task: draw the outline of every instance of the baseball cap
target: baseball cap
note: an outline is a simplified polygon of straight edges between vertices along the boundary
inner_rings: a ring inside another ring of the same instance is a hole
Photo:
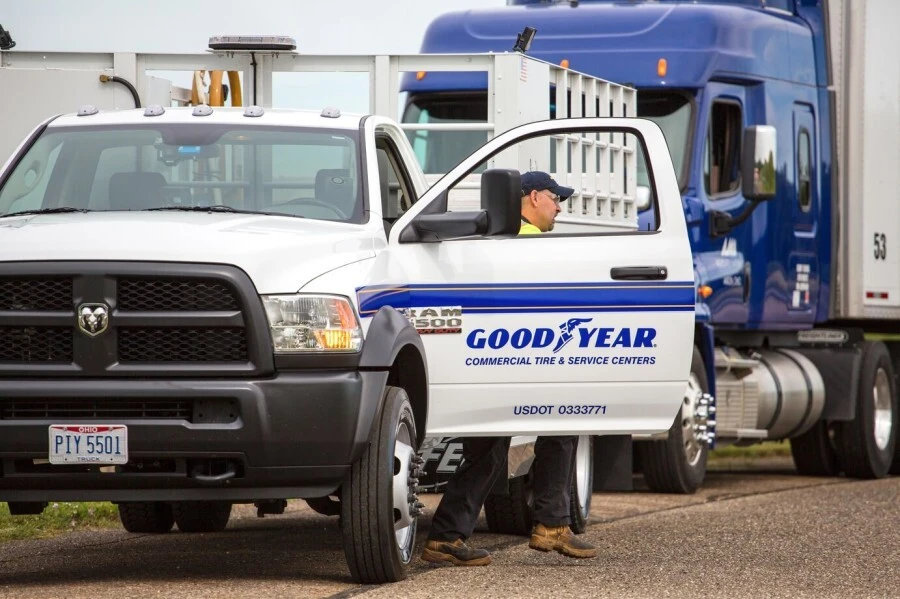
[[[532,191],[537,191],[548,190],[557,195],[561,200],[565,200],[574,194],[574,189],[560,185],[545,172],[539,171],[531,171],[522,174],[521,178],[523,195],[527,195]]]

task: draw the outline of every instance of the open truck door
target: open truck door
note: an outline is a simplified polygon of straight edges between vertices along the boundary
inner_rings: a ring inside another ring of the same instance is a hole
[[[496,435],[649,433],[668,430],[683,398],[692,354],[695,287],[691,257],[676,179],[663,135],[656,125],[646,120],[582,118],[530,123],[493,138],[443,177],[391,227],[388,249],[379,255],[369,284],[357,290],[363,319],[387,305],[405,312],[422,337],[428,357],[430,396],[426,435]],[[518,169],[501,170],[495,167],[521,164],[550,172],[559,183],[577,189],[549,234],[519,237],[521,189]],[[637,231],[634,165],[636,146],[641,143],[651,171],[653,202],[659,212],[658,230]],[[456,185],[483,169],[481,211],[448,212],[446,199]]]

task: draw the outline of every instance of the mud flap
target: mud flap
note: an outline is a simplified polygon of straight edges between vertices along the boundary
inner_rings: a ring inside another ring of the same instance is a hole
[[[630,435],[606,435],[604,436],[595,436],[593,440],[593,488],[594,492],[633,491],[633,443]]]

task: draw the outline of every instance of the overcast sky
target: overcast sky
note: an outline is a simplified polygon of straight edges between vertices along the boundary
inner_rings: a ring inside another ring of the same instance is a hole
[[[17,50],[72,51],[203,52],[210,36],[224,34],[271,34],[290,35],[298,41],[298,51],[312,53],[416,53],[428,23],[439,14],[471,8],[504,6],[504,0],[232,0],[0,0],[0,24],[11,32]]]
[[[296,39],[298,52],[320,54],[381,54],[418,52],[427,25],[439,14],[472,8],[498,7],[506,4],[506,0],[328,0],[322,1],[298,0],[0,0],[0,24],[9,31],[16,44],[14,51],[43,51],[200,53],[205,51],[210,36],[228,34],[269,34],[288,35]],[[324,103],[337,104],[346,110],[363,111],[364,100],[331,84],[320,85],[307,78],[286,93],[275,90],[276,105],[287,107],[316,108]],[[310,85],[323,94],[310,94]]]

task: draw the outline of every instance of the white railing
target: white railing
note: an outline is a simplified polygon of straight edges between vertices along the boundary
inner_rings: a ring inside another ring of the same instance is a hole
[[[273,77],[294,73],[357,73],[368,81],[368,112],[398,119],[403,98],[400,88],[403,73],[478,72],[486,73],[487,119],[483,122],[447,123],[402,123],[404,131],[459,132],[485,131],[486,140],[519,125],[551,118],[550,89],[554,90],[555,118],[632,116],[636,114],[636,90],[515,53],[486,54],[410,55],[308,55],[291,52],[214,52],[199,54],[0,53],[2,67],[46,75],[36,81],[60,81],[60,72],[93,103],[104,93],[116,99],[99,106],[103,109],[130,108],[134,104],[121,87],[97,84],[97,74],[115,74],[132,81],[146,103],[184,104],[189,95],[184,88],[162,85],[159,73],[206,71],[238,71],[242,79],[242,105],[255,104],[266,107],[279,106],[273,91]],[[564,135],[524,142],[499,154],[488,166],[549,171],[558,182],[576,190],[557,221],[563,224],[637,228],[636,191],[637,156],[635,144],[627,144],[622,132],[590,135]],[[478,177],[470,177],[451,194],[451,206],[457,209],[470,209],[479,206]]]

